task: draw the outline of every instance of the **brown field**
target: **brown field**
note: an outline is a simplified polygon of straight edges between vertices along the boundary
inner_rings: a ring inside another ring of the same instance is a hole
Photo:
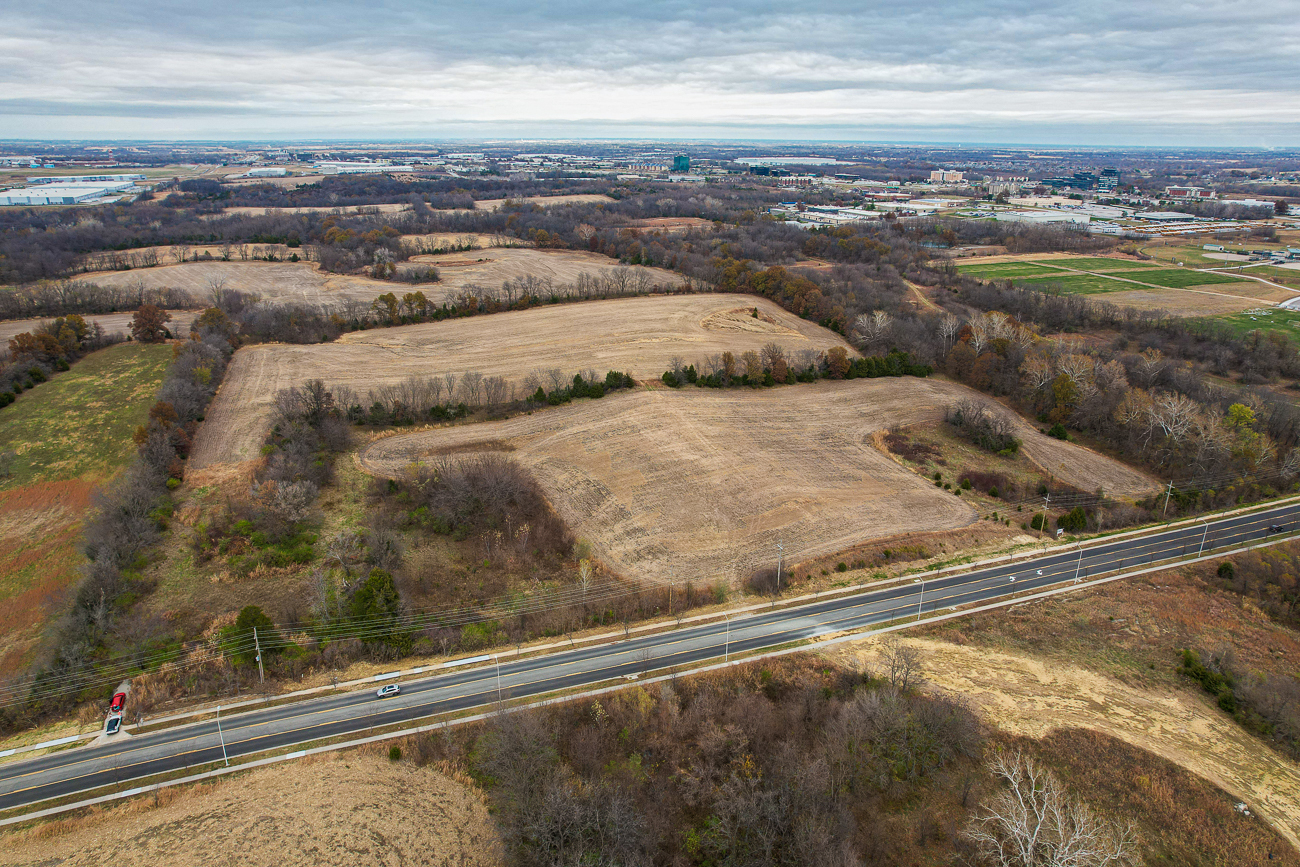
[[[673,233],[690,231],[696,229],[711,229],[715,226],[712,220],[696,217],[662,217],[638,220],[619,228],[625,228]]]
[[[334,754],[263,768],[210,783],[168,789],[77,818],[53,821],[30,830],[5,834],[0,864],[51,865],[155,864],[182,867],[317,865],[460,865],[474,867],[500,864],[498,840],[486,805],[473,789],[428,767],[419,768],[407,761],[391,762],[374,750]]]
[[[413,247],[418,244],[431,245],[435,247],[458,245],[467,242],[478,248],[498,247],[502,246],[531,247],[532,243],[509,236],[469,232],[455,233],[446,232],[442,233],[413,234],[400,236],[403,242]]]
[[[213,283],[224,281],[224,288],[252,293],[267,299],[279,299],[319,304],[369,303],[382,294],[393,292],[399,295],[418,289],[435,302],[452,299],[467,285],[474,284],[496,289],[503,281],[530,276],[560,284],[574,283],[580,274],[599,276],[618,268],[633,269],[632,273],[646,273],[654,283],[676,286],[682,282],[680,275],[661,269],[621,265],[615,260],[595,253],[575,251],[545,251],[528,248],[493,247],[469,252],[415,257],[412,262],[437,266],[442,278],[439,283],[418,286],[322,271],[316,263],[301,262],[205,261],[132,270],[89,273],[77,278],[102,285],[133,286],[142,283],[148,288],[171,287],[188,291],[201,302],[210,296]]]
[[[1262,306],[1259,300],[1214,292],[1202,292],[1183,289],[1144,289],[1109,293],[1095,297],[1100,300],[1140,310],[1163,310],[1180,315],[1195,316],[1229,314]]]
[[[355,389],[364,397],[369,388],[399,382],[415,374],[436,375],[474,370],[516,381],[535,369],[561,368],[568,376],[590,367],[603,374],[612,369],[627,372],[639,379],[657,379],[676,355],[693,364],[709,353],[754,351],[773,341],[790,350],[846,345],[838,335],[791,315],[767,300],[741,295],[705,294],[691,296],[645,297],[567,304],[441,322],[349,333],[333,344],[309,346],[265,345],[240,349],[199,433],[189,464],[193,469],[256,457],[264,436],[274,393],[313,378]],[[757,307],[766,319],[754,319],[748,312]]]
[[[498,211],[506,201],[514,201],[538,205],[542,207],[546,207],[579,203],[611,203],[617,200],[602,194],[577,194],[573,195],[538,196],[509,199],[476,200],[475,205],[475,210]]]
[[[410,203],[388,203],[386,204],[331,206],[278,207],[231,207],[223,209],[222,215],[250,215],[257,216],[267,214],[305,214],[309,213],[338,214],[355,214],[359,213],[376,214],[387,214],[400,213],[411,209]],[[266,179],[258,179],[259,182]]]
[[[1173,762],[1232,794],[1264,817],[1293,846],[1300,847],[1300,769],[1248,734],[1199,694],[1174,688],[1141,688],[1063,661],[1049,661],[1029,655],[956,645],[949,642],[907,637],[903,642],[919,651],[928,687],[960,695],[970,701],[987,721],[1006,732],[1040,739],[1061,728],[1075,727],[1103,733]],[[826,654],[837,663],[880,669],[878,639],[866,639]],[[1234,815],[1228,802],[1223,804],[1224,818]]]
[[[226,289],[252,293],[268,299],[281,299],[314,303],[338,303],[353,299],[368,303],[383,293],[399,289],[401,285],[356,276],[333,274],[321,271],[315,263],[214,261],[203,261],[141,269],[86,274],[78,278],[102,285],[132,286],[143,283],[146,288],[171,287],[189,292],[201,303],[210,298],[213,283],[222,283]]]
[[[765,390],[643,390],[498,421],[418,432],[376,440],[359,453],[364,469],[392,477],[429,455],[490,447],[507,450],[536,473],[557,510],[578,535],[589,539],[606,563],[629,577],[657,579],[736,580],[771,560],[775,543],[782,539],[789,562],[839,551],[868,539],[967,526],[978,518],[969,504],[897,464],[874,447],[872,434],[888,426],[937,420],[951,401],[971,394],[965,387],[941,381],[907,378],[827,382]],[[1085,489],[1152,490],[1151,481],[1117,463],[1072,444],[1050,439],[1024,424],[1025,447],[1061,476]]]
[[[644,275],[655,285],[674,287],[683,284],[682,276],[666,269],[623,265],[609,257],[592,252],[539,250],[526,247],[488,247],[467,252],[413,256],[408,267],[433,265],[439,269],[440,283],[417,287],[428,296],[439,299],[455,297],[465,286],[476,285],[496,289],[504,281],[532,277],[551,282],[558,286],[575,283],[582,274],[598,277],[616,269],[631,269],[631,274]]]
[[[134,312],[92,315],[88,314],[83,317],[86,321],[100,324],[107,334],[129,332]],[[43,322],[50,322],[53,316],[42,319],[8,320],[0,322],[0,344],[4,344],[17,334],[28,331]],[[183,337],[188,335],[190,324],[197,315],[195,311],[181,310],[169,310],[172,319],[167,325],[174,335]]]

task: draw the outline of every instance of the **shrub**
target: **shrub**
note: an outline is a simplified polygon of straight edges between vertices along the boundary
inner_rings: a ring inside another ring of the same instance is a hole
[[[1080,532],[1087,528],[1088,515],[1083,507],[1079,506],[1074,508],[1068,513],[1057,520],[1057,526],[1069,532]]]
[[[1048,436],[1061,440],[1068,440],[1069,438],[1068,432],[1062,423],[1058,422],[1049,429],[1046,432]]]
[[[1235,576],[1235,568],[1233,562],[1224,560],[1218,567],[1216,573],[1219,578],[1227,580],[1232,580]]]
[[[391,745],[388,751],[388,759],[393,762],[399,761],[402,757],[402,750],[400,746],[396,745]]]

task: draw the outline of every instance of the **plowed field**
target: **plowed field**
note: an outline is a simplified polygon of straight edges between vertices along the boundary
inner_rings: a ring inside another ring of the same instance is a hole
[[[202,304],[210,297],[214,283],[229,289],[253,293],[267,299],[279,299],[330,305],[358,302],[367,305],[381,294],[392,292],[401,295],[417,289],[436,302],[452,298],[470,283],[495,289],[504,281],[530,276],[561,285],[575,283],[581,273],[599,277],[616,270],[626,270],[630,275],[645,274],[652,284],[675,286],[682,282],[680,275],[661,269],[621,265],[615,260],[595,253],[576,251],[549,251],[514,247],[482,249],[461,253],[414,257],[414,263],[437,266],[442,282],[417,286],[321,271],[315,263],[202,261],[125,271],[87,273],[77,279],[103,285],[134,286],[142,282],[146,288],[171,287],[188,291]]]
[[[643,390],[494,422],[418,432],[375,441],[360,453],[364,469],[393,477],[427,456],[460,450],[505,449],[534,470],[555,506],[577,535],[590,539],[603,559],[626,576],[642,579],[734,580],[773,560],[777,541],[783,541],[788,562],[837,551],[867,539],[965,526],[978,518],[968,504],[891,461],[873,447],[871,434],[888,426],[940,419],[947,404],[972,394],[962,386],[938,381],[906,378],[827,382],[765,390]],[[1152,489],[1150,480],[1116,462],[1072,444],[1050,439],[1024,424],[1025,449],[1069,481],[1088,491],[1100,485],[1113,492]]]
[[[246,347],[238,352],[198,436],[190,462],[193,469],[256,457],[267,428],[274,393],[316,377],[332,386],[348,385],[364,396],[371,387],[399,382],[411,376],[477,371],[519,382],[530,370],[560,368],[568,379],[581,370],[621,370],[641,379],[658,379],[675,355],[697,364],[703,356],[728,350],[739,354],[775,341],[789,351],[845,345],[838,335],[791,315],[770,302],[752,296],[711,294],[687,296],[631,298],[560,305],[477,317],[348,334],[333,344],[305,346],[269,345]],[[756,307],[764,317],[756,319],[750,314]]]

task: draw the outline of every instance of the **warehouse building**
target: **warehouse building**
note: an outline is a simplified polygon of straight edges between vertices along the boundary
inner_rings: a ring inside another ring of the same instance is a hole
[[[35,206],[42,205],[71,205],[92,202],[113,194],[137,189],[132,183],[109,183],[77,184],[44,184],[0,192],[0,206],[9,205]]]
[[[138,181],[146,180],[146,174],[105,174],[103,175],[46,176],[27,176],[28,184],[37,185],[49,184],[68,185],[76,185],[91,184],[105,186],[117,185],[114,189],[126,189],[134,185]]]

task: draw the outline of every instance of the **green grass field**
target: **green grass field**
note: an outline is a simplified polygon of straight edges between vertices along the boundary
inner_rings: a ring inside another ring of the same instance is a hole
[[[170,346],[127,343],[111,347],[88,355],[69,370],[20,395],[14,403],[0,410],[0,450],[18,453],[7,487],[42,481],[66,480],[89,475],[107,478],[121,468],[135,451],[131,433],[144,422],[173,354]]]
[[[1115,275],[1169,288],[1184,288],[1192,286],[1199,286],[1242,282],[1239,277],[1186,269],[1159,269],[1150,271],[1130,272],[1119,273]]]
[[[1135,260],[1125,260],[1101,257],[1072,257],[1061,259],[1050,260],[1051,265],[1061,266],[1080,270],[1105,272],[1118,271],[1124,271],[1139,268],[1156,267],[1156,263],[1148,263]]]
[[[1059,272],[1059,276],[1041,277],[1015,281],[1020,285],[1036,288],[1045,291],[1062,291],[1068,294],[1092,294],[1137,289],[1142,288],[1133,284],[1115,280],[1099,275]]]
[[[1029,262],[1005,262],[1007,263],[976,264],[958,265],[960,273],[988,280],[999,279],[1011,279],[1022,277],[1044,275],[1056,273],[1056,269],[1049,268]]]
[[[1256,330],[1268,332],[1283,333],[1300,343],[1300,310],[1293,310],[1282,308],[1272,308],[1264,310],[1252,311],[1215,317],[1219,321],[1227,324],[1239,333],[1243,335]]]

